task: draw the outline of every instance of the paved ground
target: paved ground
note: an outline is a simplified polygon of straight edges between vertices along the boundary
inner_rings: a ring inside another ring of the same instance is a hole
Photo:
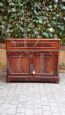
[[[46,83],[6,83],[5,80],[4,75],[0,75],[0,115],[65,115],[65,74],[63,73],[61,73],[60,76],[61,79],[59,84],[54,84],[50,83],[52,84]]]

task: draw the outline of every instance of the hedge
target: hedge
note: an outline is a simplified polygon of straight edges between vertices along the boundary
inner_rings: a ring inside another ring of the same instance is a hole
[[[0,42],[4,37],[4,39],[9,37],[20,38],[52,38],[50,39],[55,38],[60,38],[62,42],[62,44],[64,44],[65,46],[65,0],[0,0]]]

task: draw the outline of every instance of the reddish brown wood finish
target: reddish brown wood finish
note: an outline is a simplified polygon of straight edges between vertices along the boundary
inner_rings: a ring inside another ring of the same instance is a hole
[[[60,44],[60,40],[59,39],[53,40],[55,39],[13,39],[15,40],[10,39],[8,40],[6,40],[7,57],[7,76],[6,78],[7,82],[12,81],[32,81],[37,82],[35,81],[44,82],[54,82],[58,83],[59,82],[58,67],[58,60],[59,52],[58,52]]]

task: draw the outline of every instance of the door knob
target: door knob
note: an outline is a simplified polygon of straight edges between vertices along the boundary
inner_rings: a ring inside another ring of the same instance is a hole
[[[33,70],[32,74],[35,75],[35,70]]]

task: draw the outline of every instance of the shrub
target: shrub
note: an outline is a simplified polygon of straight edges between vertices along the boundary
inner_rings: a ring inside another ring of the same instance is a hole
[[[5,38],[8,37],[13,37],[20,38],[18,37],[24,38],[22,37],[29,38],[60,38],[62,40],[62,44],[65,44],[65,4],[64,0],[62,0],[58,2],[56,1],[58,0],[4,0],[6,1],[2,0],[0,2],[0,38],[1,40],[4,36]]]

